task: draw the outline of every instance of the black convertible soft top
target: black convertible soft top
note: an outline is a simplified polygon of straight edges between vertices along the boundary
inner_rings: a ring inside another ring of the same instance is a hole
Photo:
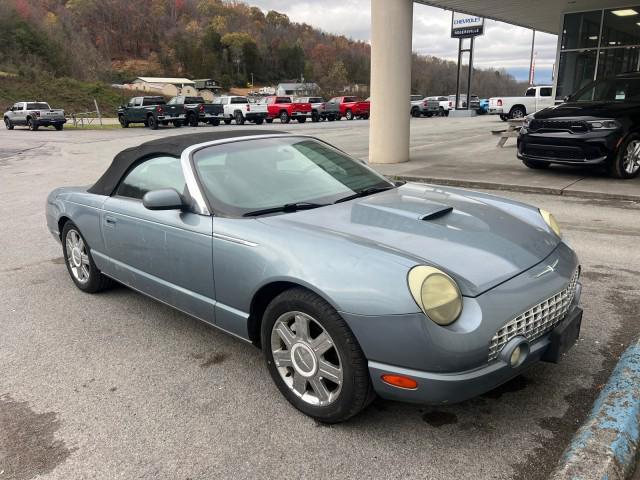
[[[277,134],[282,134],[287,132],[267,130],[251,130],[237,129],[239,130],[228,131],[197,133],[171,136],[153,140],[131,148],[126,149],[117,154],[109,167],[93,186],[88,189],[89,193],[108,196],[112,194],[123,176],[133,165],[150,156],[165,155],[179,157],[186,148],[200,143],[247,136]]]

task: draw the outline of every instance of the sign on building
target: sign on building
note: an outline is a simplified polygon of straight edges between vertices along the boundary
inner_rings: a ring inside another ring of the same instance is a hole
[[[483,34],[484,22],[484,18],[457,12],[453,12],[452,19],[451,38],[469,38],[481,35]]]

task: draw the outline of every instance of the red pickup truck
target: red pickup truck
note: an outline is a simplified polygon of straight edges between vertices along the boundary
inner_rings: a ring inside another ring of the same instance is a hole
[[[345,96],[341,97],[334,97],[329,102],[338,104],[340,113],[340,118],[344,117],[348,120],[352,120],[356,118],[368,119],[370,114],[370,102],[361,100],[360,98],[353,96]]]
[[[299,123],[303,123],[312,116],[312,108],[310,103],[293,103],[291,97],[283,96],[267,96],[262,99],[260,103],[265,103],[267,106],[267,123],[272,123],[274,119],[278,118],[283,123],[289,123],[293,119],[297,120]]]

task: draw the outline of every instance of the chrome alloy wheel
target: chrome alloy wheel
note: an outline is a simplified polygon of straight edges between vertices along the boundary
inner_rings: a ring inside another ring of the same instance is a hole
[[[271,334],[271,349],[274,362],[283,381],[293,392],[305,402],[315,406],[326,406],[334,402],[339,396],[343,381],[343,373],[341,359],[333,341],[329,334],[317,321],[307,314],[297,311],[293,311],[282,314],[275,322]]]
[[[67,232],[65,244],[68,265],[73,275],[78,282],[85,283],[90,279],[90,263],[88,254],[85,243],[79,233],[75,229],[71,229]]]
[[[636,173],[640,168],[640,140],[633,140],[628,143],[623,159],[623,169],[627,174],[632,175]]]

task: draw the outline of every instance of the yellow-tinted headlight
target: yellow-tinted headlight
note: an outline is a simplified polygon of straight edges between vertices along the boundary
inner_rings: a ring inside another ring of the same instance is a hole
[[[561,234],[561,230],[558,223],[553,215],[549,212],[545,210],[541,209],[539,209],[539,211],[544,220],[551,229],[560,237],[562,236]]]
[[[413,297],[417,304],[430,319],[439,325],[445,326],[450,324],[457,320],[462,310],[462,296],[457,285],[454,280],[445,273],[433,267],[425,266],[416,266],[409,272],[408,279],[409,287]]]

